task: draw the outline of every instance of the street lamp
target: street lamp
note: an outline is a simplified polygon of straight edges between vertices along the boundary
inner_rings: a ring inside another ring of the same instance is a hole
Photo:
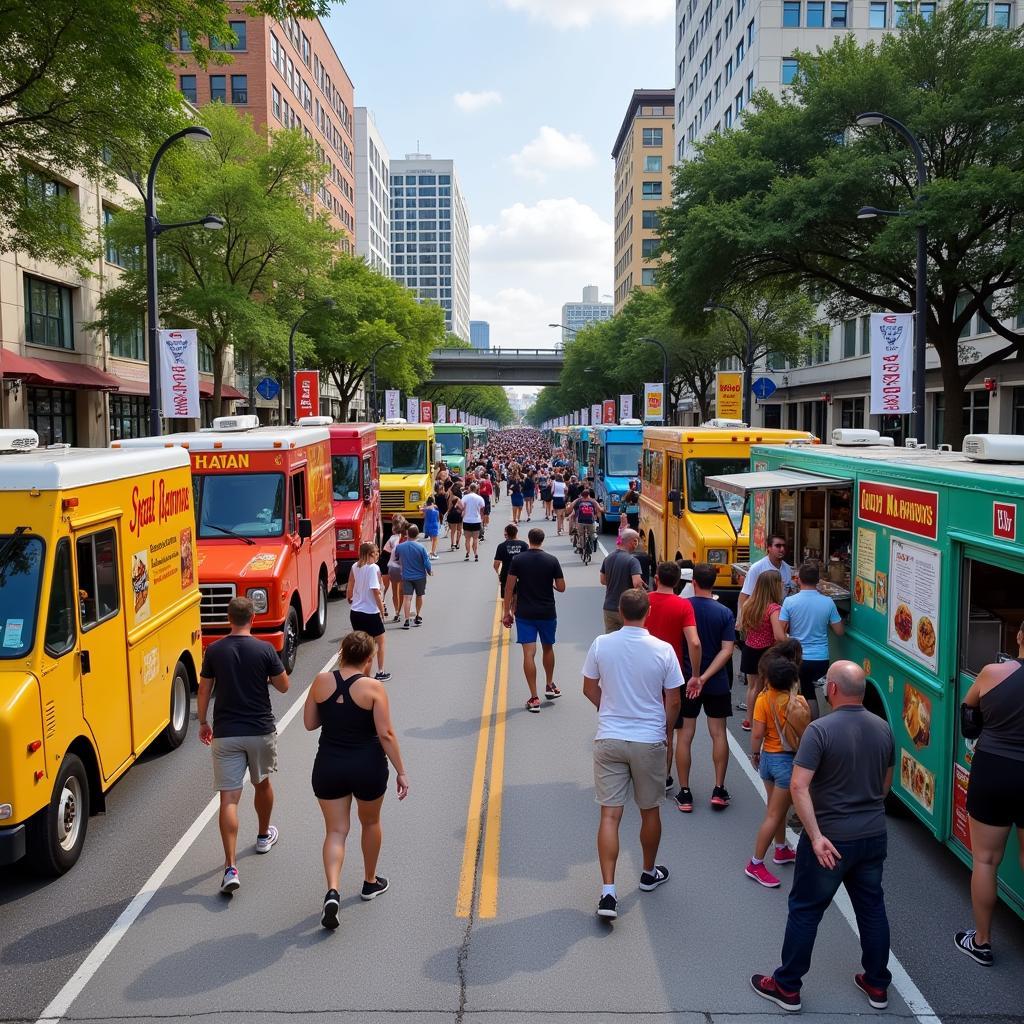
[[[927,232],[925,221],[922,217],[917,224],[917,258],[915,292],[914,389],[915,421],[915,432],[919,443],[925,443],[925,394],[926,316]],[[898,120],[882,112],[873,111],[860,114],[855,118],[856,125],[863,128],[885,126],[895,131],[905,140],[912,151],[915,159],[917,192],[914,199],[915,206],[919,208],[922,200],[922,192],[928,181],[927,172],[923,150],[918,140],[908,127]],[[870,219],[877,216],[905,216],[907,212],[881,210],[874,207],[863,207],[857,212],[858,219]]]
[[[145,198],[145,228],[147,305],[150,403],[150,434],[157,437],[162,433],[159,366],[159,311],[157,287],[156,246],[156,236],[166,231],[185,227],[200,226],[210,230],[216,230],[224,227],[224,222],[220,217],[209,214],[198,220],[172,224],[161,224],[156,215],[155,182],[159,162],[168,148],[176,142],[184,138],[208,140],[212,138],[211,132],[203,126],[190,126],[170,136],[158,149],[149,168]]]
[[[293,423],[297,418],[296,393],[295,386],[296,364],[294,340],[297,329],[304,319],[319,309],[333,309],[335,305],[334,298],[327,297],[317,304],[304,311],[292,325],[289,340],[289,353],[290,415]]]
[[[370,362],[371,388],[371,404],[374,422],[378,420],[377,391],[376,360],[379,353],[390,347],[394,347],[399,345],[398,341],[392,340],[381,345],[373,352]]]
[[[668,356],[667,351],[663,343],[659,340],[652,337],[645,336],[638,339],[641,342],[651,344],[656,346],[661,350],[663,364],[662,371],[663,394],[662,399],[662,423],[667,426],[669,422],[668,416],[669,384]]]
[[[743,326],[746,336],[743,387],[743,420],[749,427],[752,422],[752,374],[754,358],[754,351],[753,334],[748,321],[738,310],[730,306],[707,301],[703,309],[704,313],[709,313],[716,309],[727,311],[737,318]]]

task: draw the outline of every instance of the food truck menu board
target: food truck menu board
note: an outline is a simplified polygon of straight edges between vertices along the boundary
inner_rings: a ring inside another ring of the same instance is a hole
[[[891,543],[889,583],[889,615],[888,640],[892,646],[903,651],[934,672],[938,669],[937,640],[939,623],[940,571],[940,551],[894,538]]]

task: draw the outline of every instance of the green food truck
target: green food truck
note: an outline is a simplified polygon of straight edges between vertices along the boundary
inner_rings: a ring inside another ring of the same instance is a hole
[[[465,474],[467,444],[469,433],[468,428],[461,424],[436,424],[434,428],[436,441],[435,450],[438,459],[443,460],[452,472],[456,472],[461,476]]]
[[[959,731],[958,707],[979,670],[986,664],[1017,656],[1016,633],[1024,617],[1024,523],[1019,536],[1015,522],[1024,505],[1024,436],[969,435],[962,452],[896,447],[873,431],[836,430],[830,445],[751,446],[751,473],[709,478],[737,530],[749,514],[752,560],[764,556],[768,534],[782,534],[791,560],[817,559],[823,566],[821,590],[834,598],[848,625],[844,637],[831,637],[833,659],[846,658],[863,665],[869,684],[866,706],[887,719],[897,740],[893,791],[932,833],[969,865],[971,854],[966,799],[974,747]],[[1000,895],[1024,917],[1024,884],[1015,829],[999,872]],[[749,565],[737,563],[733,572],[742,577]]]

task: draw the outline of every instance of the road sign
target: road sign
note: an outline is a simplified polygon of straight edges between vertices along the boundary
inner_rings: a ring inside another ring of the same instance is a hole
[[[752,392],[758,399],[763,401],[771,397],[777,391],[777,386],[771,378],[765,377],[761,377],[754,381],[752,385]]]
[[[263,377],[256,386],[256,391],[260,397],[267,401],[272,401],[278,397],[281,387],[278,381],[269,377]]]

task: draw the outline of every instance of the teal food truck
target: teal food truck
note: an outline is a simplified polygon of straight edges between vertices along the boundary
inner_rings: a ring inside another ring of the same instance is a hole
[[[461,476],[465,474],[467,443],[470,429],[461,424],[436,424],[434,428],[435,434],[435,450],[437,458],[446,463],[450,471],[456,472]]]
[[[833,596],[848,625],[844,637],[831,637],[833,659],[848,658],[863,666],[868,679],[867,707],[887,719],[897,740],[893,791],[936,837],[970,865],[971,853],[966,798],[975,743],[960,734],[958,706],[983,665],[1017,656],[1016,634],[1024,617],[1024,523],[1019,534],[1016,520],[1024,506],[1024,436],[969,435],[962,452],[886,446],[875,432],[838,430],[831,445],[752,446],[750,473],[708,478],[733,520],[749,510],[752,561],[764,556],[768,535],[782,534],[793,562],[814,558],[823,565],[821,590]],[[1000,894],[1024,917],[1024,877],[1014,830],[999,872]],[[748,565],[736,564],[735,573],[742,576]]]

